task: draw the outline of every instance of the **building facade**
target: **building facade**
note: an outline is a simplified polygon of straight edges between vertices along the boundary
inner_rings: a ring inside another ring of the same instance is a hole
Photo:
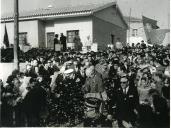
[[[127,30],[128,26],[124,19],[122,14],[118,7],[116,9],[116,2],[111,2],[113,3],[99,4],[87,5],[79,6],[55,8],[53,7],[45,9],[41,9],[33,11],[19,13],[19,45],[29,44],[33,47],[46,48],[53,48],[54,35],[58,33],[59,37],[62,32],[67,38],[67,46],[68,48],[70,43],[74,43],[73,41],[76,36],[79,36],[81,41],[83,45],[90,43],[98,43],[98,48],[102,50],[106,48],[108,44],[116,42],[116,39],[120,39],[121,42],[126,42]],[[10,44],[13,44],[14,40],[14,21],[12,15],[9,14],[1,17],[1,46],[3,45],[4,27],[6,25],[8,35]]]
[[[133,17],[128,18],[130,17],[124,17],[126,22],[130,25],[129,29],[127,31],[127,42],[130,44],[135,43],[133,44],[141,43],[142,40],[146,42],[146,37],[143,25],[142,19]]]

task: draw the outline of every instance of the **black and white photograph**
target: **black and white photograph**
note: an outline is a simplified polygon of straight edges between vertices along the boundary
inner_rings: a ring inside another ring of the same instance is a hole
[[[0,9],[0,127],[82,127],[127,128],[170,128],[170,0],[0,0]]]

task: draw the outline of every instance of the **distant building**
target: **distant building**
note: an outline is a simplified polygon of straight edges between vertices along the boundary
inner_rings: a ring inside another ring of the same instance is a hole
[[[45,9],[40,9],[32,11],[19,13],[19,41],[20,45],[28,43],[33,47],[45,48],[49,48],[53,49],[53,43],[54,35],[62,33],[67,37],[67,47],[70,47],[70,44],[74,43],[73,41],[76,36],[79,36],[81,41],[84,45],[89,42],[93,42],[98,43],[98,48],[104,50],[107,46],[107,45],[111,43],[115,43],[117,38],[119,38],[121,42],[126,42],[127,30],[128,27],[119,8],[117,7],[115,2],[111,2],[104,4],[92,4],[66,7],[56,8],[52,6]],[[8,14],[10,15],[5,15],[1,17],[1,38],[4,34],[4,27],[3,27],[6,21],[7,30],[10,44],[13,44],[14,40],[14,23],[13,14]]]
[[[133,17],[130,17],[130,20],[129,17],[124,17],[124,18],[128,25],[129,25],[129,19],[130,21],[130,30],[128,28],[127,33],[127,42],[131,44],[134,43],[134,44],[141,43],[141,42],[143,39],[146,43],[146,37],[143,25],[142,19]],[[130,31],[130,33],[128,32]]]

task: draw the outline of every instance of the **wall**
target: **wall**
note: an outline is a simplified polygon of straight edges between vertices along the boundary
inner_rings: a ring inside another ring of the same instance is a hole
[[[6,81],[9,75],[11,75],[12,72],[15,68],[14,63],[0,63],[0,78],[1,80],[2,78],[3,82],[7,82]],[[24,72],[26,65],[26,63],[20,63],[19,67],[20,65],[20,71],[23,72]]]
[[[45,21],[45,47],[47,47],[47,33],[52,32],[56,31],[55,30],[54,25],[55,20],[49,20]]]
[[[131,43],[129,44],[134,43],[138,43],[139,41],[139,44],[142,40],[146,41],[146,37],[144,29],[143,24],[142,22],[131,22],[130,25],[131,30],[130,28],[130,33],[129,35],[129,30],[127,31],[127,35],[128,39],[127,37],[127,42]],[[132,36],[132,30],[134,29],[138,29],[138,35],[135,37]]]
[[[121,18],[121,14],[120,16],[119,12],[117,12],[114,6],[110,6],[112,7],[109,7],[100,11],[96,12],[94,15],[99,18],[106,21],[116,25],[122,28],[126,29],[126,27],[122,19]]]
[[[31,21],[20,21],[19,24],[19,32],[27,32],[27,39],[28,43],[30,43],[32,47],[37,47],[38,45],[38,22],[37,20],[33,20]],[[7,22],[6,24],[8,36],[10,44],[13,44],[14,42],[14,23],[12,22]],[[5,24],[3,23],[1,23],[1,38],[0,43],[2,47],[3,43],[2,45],[3,42],[4,32],[4,28]]]
[[[111,34],[115,35],[115,41],[116,43],[116,39],[119,38],[120,38],[121,43],[122,42],[126,42],[126,30],[121,28],[121,27],[115,25],[111,23],[105,21],[96,17],[94,17],[93,20],[93,35],[94,39],[93,37],[94,42],[97,42],[98,44],[98,48],[104,50],[105,50],[105,49],[107,46],[107,44],[111,43]]]
[[[52,32],[54,32],[55,31],[54,26],[54,24],[55,20],[47,20],[49,21],[45,21],[45,33]]]
[[[139,42],[140,43],[143,39],[146,43],[147,40],[144,29],[143,24],[142,22],[131,22],[130,26],[131,26],[130,42],[130,44],[134,43],[135,44]],[[166,46],[170,41],[170,33],[166,33],[165,39],[163,41],[162,45]],[[136,37],[132,37],[132,29],[137,29],[138,27],[138,36]],[[127,38],[127,42],[129,42],[129,38]],[[128,33],[127,37],[129,37],[129,32],[126,33]]]
[[[90,17],[77,17],[73,18],[54,19],[53,21],[46,21],[45,31],[46,33],[51,32],[55,32],[55,34],[59,34],[59,36],[61,32],[62,33],[66,36],[67,35],[67,31],[70,30],[79,30],[79,34],[81,39],[81,42],[85,43],[87,40],[87,36],[90,36],[91,40],[92,38],[92,21]],[[46,38],[46,42],[47,44],[47,40]]]
[[[39,19],[38,24],[38,43],[40,48],[42,48],[46,47],[45,40],[45,22],[44,21],[40,21]]]

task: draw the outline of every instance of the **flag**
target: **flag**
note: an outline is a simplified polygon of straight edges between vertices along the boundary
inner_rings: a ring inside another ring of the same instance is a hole
[[[7,30],[6,25],[5,23],[5,30],[3,43],[4,43],[6,47],[9,47],[9,42]]]
[[[143,23],[146,36],[147,40],[148,43],[151,44],[162,44],[164,39],[165,39],[166,33],[167,33],[171,30],[167,29],[159,29],[159,27],[157,25],[157,21],[153,19],[148,18],[144,16],[142,16],[142,19]]]
[[[158,29],[159,27],[157,25],[157,21],[153,19],[148,18],[144,16],[142,16],[143,26],[144,24],[145,29],[149,29],[147,30],[152,29]]]
[[[154,29],[152,30],[144,32],[146,33],[146,35],[148,43],[153,44],[162,44],[164,39],[165,39],[166,33],[170,32],[170,30],[168,29]]]

